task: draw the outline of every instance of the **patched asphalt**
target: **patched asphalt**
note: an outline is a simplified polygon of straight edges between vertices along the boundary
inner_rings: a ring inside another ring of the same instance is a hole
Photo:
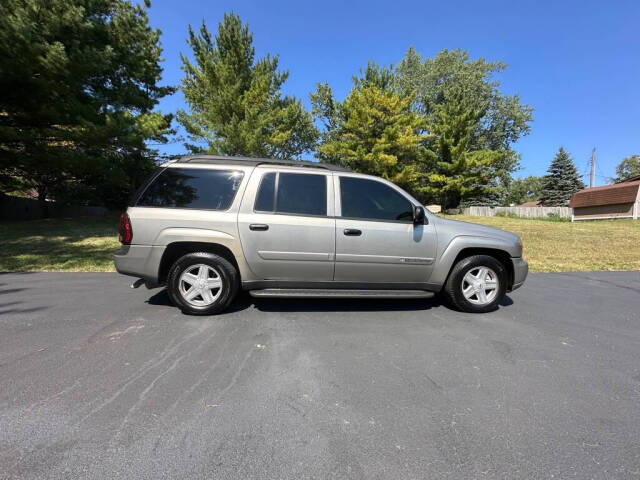
[[[244,294],[231,312],[213,317],[188,317],[171,306],[163,290],[129,289],[131,279],[114,274],[0,274],[0,479],[135,478],[295,479],[542,478],[640,478],[640,272],[588,272],[566,274],[532,274],[522,289],[512,292],[498,311],[480,316],[455,312],[432,300],[254,300]]]

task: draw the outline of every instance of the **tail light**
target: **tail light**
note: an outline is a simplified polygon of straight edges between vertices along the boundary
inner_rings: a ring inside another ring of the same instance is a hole
[[[130,219],[127,213],[122,213],[120,217],[118,232],[119,234],[119,241],[123,244],[127,245],[131,243],[133,235],[132,227]]]

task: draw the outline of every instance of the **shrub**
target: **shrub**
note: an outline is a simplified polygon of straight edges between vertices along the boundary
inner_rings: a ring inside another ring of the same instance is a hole
[[[572,218],[564,217],[563,217],[556,213],[548,213],[546,217],[542,218],[543,220],[559,222],[570,222]]]
[[[525,217],[521,217],[516,214],[512,212],[503,211],[499,211],[495,213],[496,218],[497,217],[510,218],[523,218]]]

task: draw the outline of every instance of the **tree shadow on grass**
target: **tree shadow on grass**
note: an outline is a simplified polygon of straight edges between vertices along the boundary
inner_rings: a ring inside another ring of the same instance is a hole
[[[47,220],[0,222],[6,233],[0,246],[0,272],[18,272],[32,270],[90,270],[96,267],[103,269],[110,266],[113,254],[117,248],[116,231],[117,222],[110,218],[101,218],[51,219]]]
[[[74,241],[65,237],[61,238],[51,238],[21,245],[9,245],[0,249],[0,271],[7,272],[22,272],[32,270],[48,270],[69,269],[88,270],[92,267],[104,268],[112,262],[112,256],[118,247],[110,244],[101,244],[97,245],[72,243]]]

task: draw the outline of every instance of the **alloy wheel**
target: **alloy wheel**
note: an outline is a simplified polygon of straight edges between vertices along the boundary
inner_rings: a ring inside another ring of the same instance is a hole
[[[205,264],[196,264],[190,266],[184,270],[180,276],[179,281],[179,291],[184,300],[191,305],[198,307],[206,307],[212,305],[221,295],[224,287],[222,278],[219,272],[212,266]]]
[[[491,268],[483,266],[479,266],[473,268],[466,273],[462,281],[462,292],[464,296],[470,303],[481,306],[487,305],[495,299],[499,289],[499,282],[497,274]]]

